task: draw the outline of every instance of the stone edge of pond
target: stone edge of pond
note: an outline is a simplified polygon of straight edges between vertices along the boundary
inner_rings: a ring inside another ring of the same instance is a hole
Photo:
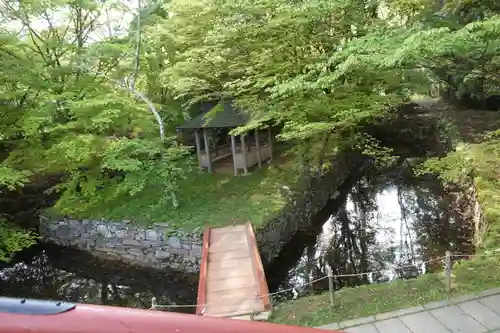
[[[328,171],[305,177],[306,182],[302,185],[301,190],[291,194],[288,204],[275,216],[256,228],[256,237],[262,261],[266,265],[272,262],[278,255],[283,248],[299,230],[312,226],[315,215],[321,211],[330,199],[335,199],[339,194],[339,190],[349,179],[353,174],[357,173],[365,167],[367,158],[352,152],[346,152],[335,155],[331,160],[331,165]]]
[[[166,223],[154,223],[148,226],[137,225],[130,221],[115,221],[88,219],[60,218],[56,219],[41,215],[39,223],[39,231],[42,241],[56,244],[61,246],[72,247],[90,252],[98,257],[122,261],[130,264],[162,269],[167,268],[196,274],[199,270],[202,248],[202,232],[197,230],[190,232],[172,228]]]

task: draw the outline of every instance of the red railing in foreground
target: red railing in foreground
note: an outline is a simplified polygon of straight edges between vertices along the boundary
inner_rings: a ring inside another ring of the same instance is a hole
[[[210,228],[206,227],[203,234],[203,239],[201,259],[199,280],[197,298],[196,315],[203,315],[206,302],[206,290],[208,259],[209,250],[210,232]]]
[[[251,222],[247,222],[247,231],[248,243],[250,248],[250,252],[252,257],[252,261],[254,272],[254,277],[259,287],[259,296],[264,305],[264,311],[270,311],[272,308],[269,297],[269,292],[267,282],[264,271],[262,262],[258,248],[256,239],[253,227]]]

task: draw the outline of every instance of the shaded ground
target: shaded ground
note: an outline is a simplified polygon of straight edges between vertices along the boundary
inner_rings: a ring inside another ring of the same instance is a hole
[[[454,107],[442,101],[434,99],[420,100],[414,102],[428,109],[435,114],[450,121],[457,131],[456,135],[463,141],[469,143],[474,143],[481,139],[485,133],[496,130],[500,128],[500,112],[483,110],[461,109]]]
[[[497,130],[500,128],[500,112],[492,111],[468,110],[454,110],[456,111],[447,110],[449,111],[444,115],[453,122],[457,128],[459,135],[464,141],[469,143],[476,142],[487,132]]]

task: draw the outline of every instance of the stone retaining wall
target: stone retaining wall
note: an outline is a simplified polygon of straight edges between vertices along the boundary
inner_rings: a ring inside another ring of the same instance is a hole
[[[194,233],[185,233],[174,231],[165,223],[157,223],[147,227],[140,227],[126,221],[116,222],[108,221],[67,219],[54,220],[41,216],[39,232],[43,240],[63,246],[69,246],[90,251],[97,256],[124,261],[131,264],[157,268],[165,268],[192,273],[198,272],[201,258],[202,238],[200,234]]]
[[[471,185],[464,193],[468,200],[469,211],[469,217],[472,221],[474,226],[474,244],[476,248],[481,246],[487,229],[487,224],[484,215],[483,209],[480,203],[477,195],[477,191],[475,185]]]
[[[471,238],[471,242],[474,246],[476,248],[480,247],[483,241],[487,229],[487,225],[481,205],[477,196],[476,188],[472,183],[466,186],[450,183],[444,184],[446,192],[453,197],[450,208],[464,221],[470,224]]]
[[[311,174],[304,180],[304,186],[301,190],[294,193],[290,193],[290,198],[289,202],[279,214],[265,225],[257,230],[256,236],[263,264],[267,265],[273,261],[279,254],[282,249],[299,230],[308,228],[314,222],[314,216],[324,208],[329,199],[335,198],[338,194],[338,190],[348,179],[352,175],[358,173],[368,162],[367,158],[355,153],[343,153],[338,155],[331,161],[331,165],[321,173]]]
[[[474,242],[477,248],[481,245],[486,234],[487,228],[487,222],[485,218],[483,209],[479,201],[476,190],[475,186],[473,186],[473,218],[475,229],[474,238]]]

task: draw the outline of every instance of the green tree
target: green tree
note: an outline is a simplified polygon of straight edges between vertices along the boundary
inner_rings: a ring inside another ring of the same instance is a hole
[[[36,236],[31,232],[26,231],[19,228],[15,226],[8,222],[5,218],[0,217],[0,261],[8,261],[12,259],[13,254],[25,248],[27,248],[35,244],[36,240]]]
[[[22,28],[22,35],[17,35],[4,26],[0,46],[1,72],[7,85],[0,90],[0,99],[4,101],[1,111],[6,121],[1,124],[1,142],[4,147],[0,183],[12,188],[39,176],[50,174],[62,174],[62,182],[56,189],[63,194],[56,206],[63,212],[76,213],[86,209],[95,202],[114,198],[124,194],[134,195],[141,192],[149,183],[156,183],[165,189],[162,201],[172,199],[175,205],[176,180],[181,177],[186,149],[175,142],[174,138],[158,132],[164,125],[160,117],[153,112],[157,108],[141,90],[138,82],[140,53],[140,32],[131,35],[131,43],[113,36],[97,42],[92,41],[103,24],[103,15],[110,10],[123,10],[119,3],[103,3],[92,1],[59,1],[48,3],[3,3],[2,18],[8,22],[17,22]],[[114,177],[119,172],[123,177]]]
[[[495,2],[463,1],[414,1],[398,0],[382,2],[374,1],[291,1],[279,0],[195,1],[173,1],[164,7],[170,16],[150,27],[148,33],[157,43],[170,46],[170,60],[163,73],[163,82],[177,98],[186,99],[193,103],[199,100],[229,96],[236,96],[239,103],[255,114],[264,113],[285,125],[280,137],[291,140],[299,139],[302,145],[310,145],[316,142],[328,143],[326,152],[342,143],[362,140],[363,144],[371,141],[363,131],[364,125],[376,122],[389,115],[386,106],[408,100],[413,93],[427,93],[431,87],[438,86],[460,96],[474,96],[481,100],[498,90],[498,6]]]
[[[124,36],[110,35],[98,41],[92,40],[99,29],[112,31],[112,24],[103,19],[112,9],[124,14],[131,9],[118,2],[108,2],[60,0],[56,2],[1,2],[0,49],[0,74],[4,84],[0,89],[0,113],[4,120],[0,125],[0,185],[11,190],[46,174],[61,174],[61,183],[56,188],[62,195],[56,206],[65,213],[74,214],[90,209],[93,204],[122,196],[137,195],[149,186],[160,186],[164,192],[158,203],[171,202],[176,206],[177,180],[183,176],[187,149],[176,142],[173,132],[177,123],[187,115],[186,108],[202,100],[232,96],[258,120],[249,126],[260,126],[259,120],[271,120],[284,125],[279,138],[294,141],[303,159],[319,158],[347,145],[377,156],[391,152],[364,132],[365,127],[393,116],[387,106],[408,100],[412,94],[425,92],[436,86],[453,94],[479,100],[498,92],[499,80],[500,9],[495,1],[323,0],[203,0],[152,2],[134,8],[135,17]]]
[[[284,125],[281,138],[287,140],[295,140],[308,147],[301,151],[319,151],[310,149],[318,143],[323,147],[320,151],[329,152],[340,144],[365,137],[361,130],[363,125],[380,120],[386,115],[386,105],[403,101],[409,95],[407,82],[410,76],[423,80],[423,75],[394,67],[383,66],[382,59],[390,55],[389,50],[375,49],[375,45],[361,45],[369,38],[393,38],[394,44],[405,39],[394,34],[388,20],[378,17],[378,5],[371,1],[256,1],[239,0],[235,1],[174,1],[166,7],[171,16],[150,28],[149,33],[157,42],[172,45],[172,59],[164,72],[163,80],[177,98],[187,99],[192,103],[205,99],[235,96],[240,104],[257,116],[265,115]]]

